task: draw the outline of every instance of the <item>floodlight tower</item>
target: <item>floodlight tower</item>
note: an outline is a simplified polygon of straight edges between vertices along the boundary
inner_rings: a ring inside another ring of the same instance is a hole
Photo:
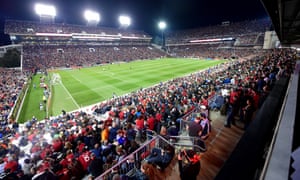
[[[121,27],[126,28],[131,24],[131,18],[129,16],[121,15],[119,17],[119,22],[121,26]]]
[[[97,12],[89,10],[85,10],[84,12],[84,16],[87,21],[87,25],[90,26],[97,26],[100,21],[100,14]]]
[[[36,5],[35,3],[35,12],[39,15],[40,19],[40,22],[49,23],[54,23],[54,21],[56,14],[56,9],[53,5],[49,5],[37,3]]]
[[[161,37],[162,41],[162,49],[164,47],[165,43],[164,39],[165,41],[164,35],[164,31],[167,25],[166,24],[164,21],[160,21],[158,24],[158,26],[162,33]]]

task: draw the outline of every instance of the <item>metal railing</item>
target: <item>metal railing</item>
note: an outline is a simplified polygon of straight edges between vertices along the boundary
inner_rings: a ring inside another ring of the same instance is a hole
[[[169,140],[171,144],[177,147],[185,149],[184,148],[192,149],[196,152],[203,152],[207,151],[206,145],[204,141],[199,137],[181,136],[170,136],[170,138]]]
[[[134,152],[127,156],[116,164],[114,165],[110,168],[105,170],[105,172],[100,175],[100,176],[95,179],[98,180],[107,180],[112,178],[111,176],[112,172],[116,172],[120,175],[127,175],[131,170],[135,168],[139,169],[141,165],[141,162],[150,154],[151,150],[155,147],[162,148],[166,146],[166,145],[170,145],[170,142],[162,137],[158,135],[156,136],[155,136],[150,140],[146,142]],[[128,164],[131,163],[131,165]]]

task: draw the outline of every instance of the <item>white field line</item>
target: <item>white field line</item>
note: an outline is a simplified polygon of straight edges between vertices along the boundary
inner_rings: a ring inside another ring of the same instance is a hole
[[[83,107],[80,108],[79,105],[77,110],[73,110],[72,112],[78,111],[79,110],[84,109],[88,112],[91,113],[91,108],[95,106],[96,105],[97,105],[102,102],[105,102],[111,99],[108,98],[107,100],[104,100],[100,102],[93,104]],[[201,70],[200,70],[193,73],[197,73],[205,71],[205,70],[209,68],[208,67]],[[97,70],[92,70],[93,72],[101,74],[100,73],[102,72]],[[180,76],[181,77],[189,76],[192,73],[188,73],[188,74]],[[143,71],[144,67],[140,68],[142,67],[135,67],[135,69],[138,68]],[[158,84],[154,84],[154,85],[147,87],[148,88],[156,86]],[[125,69],[118,72],[128,71],[128,69]],[[110,85],[103,85],[106,87],[112,86]],[[97,89],[101,89],[99,88],[92,88],[92,90]],[[122,96],[127,95],[125,94],[121,95],[119,96]],[[119,79],[123,81],[125,80],[121,79]],[[126,94],[131,94],[130,92]],[[164,82],[170,81],[168,80]],[[71,96],[70,96],[71,98],[73,97]],[[211,66],[213,66],[212,64]],[[108,76],[107,74],[106,76]],[[182,64],[181,65],[182,67]]]
[[[73,97],[67,89],[63,84],[62,82],[60,83],[63,88],[69,96],[73,102],[77,107],[79,110],[80,107]]]
[[[117,79],[123,82],[134,83],[141,81],[142,80],[130,81],[126,79],[120,78],[121,76],[116,73],[118,75],[114,76],[115,73],[114,73],[109,70],[104,71],[92,70],[94,72],[98,74],[101,74],[107,77],[114,78],[112,79]],[[148,68],[135,67],[135,69],[140,69],[144,73],[143,76],[152,77],[151,72],[152,68]],[[107,85],[101,85],[101,87],[92,88],[89,90],[96,91],[100,89],[106,88],[110,88],[117,89],[116,87],[109,84],[105,83]],[[128,69],[124,69],[124,70],[117,71],[121,73],[124,72],[128,72]],[[81,94],[86,92],[84,91],[80,91],[82,92],[73,93],[76,94]],[[185,76],[189,75],[192,73],[189,73],[181,75],[182,77]],[[79,80],[72,75],[75,79],[81,83],[83,82]],[[183,66],[181,65],[183,64],[179,65],[173,66],[175,67]],[[169,74],[167,73],[169,72],[161,70],[166,73],[163,74]],[[144,72],[148,72],[144,70],[147,70],[151,73],[146,73]],[[157,64],[160,66],[162,65]],[[190,62],[187,63],[190,64]],[[164,69],[167,67],[163,68]],[[174,78],[176,77],[171,77]],[[153,67],[152,65],[151,67]],[[139,76],[138,74],[137,76]],[[106,73],[103,73],[104,72]]]
[[[82,81],[73,75],[71,76],[80,83],[82,83]]]

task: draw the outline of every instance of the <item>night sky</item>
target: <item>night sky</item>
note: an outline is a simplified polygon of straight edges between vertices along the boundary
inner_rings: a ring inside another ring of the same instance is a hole
[[[126,14],[131,17],[132,25],[128,28],[139,30],[143,30],[151,35],[159,34],[159,31],[157,25],[160,20],[164,20],[167,24],[167,28],[166,31],[177,30],[200,27],[202,26],[219,24],[223,21],[232,21],[251,20],[257,18],[262,18],[268,16],[260,0],[174,0],[50,0],[46,1],[28,0],[2,0],[0,6],[0,41],[0,45],[6,44],[6,38],[3,34],[3,21],[7,18],[21,20],[28,20],[39,21],[39,17],[34,13],[34,4],[38,2],[43,2],[54,5],[56,7],[57,15],[54,22],[72,24],[85,25],[86,21],[83,17],[83,11],[86,9],[90,9],[99,12],[101,16],[100,26],[119,28],[118,16],[121,14]]]

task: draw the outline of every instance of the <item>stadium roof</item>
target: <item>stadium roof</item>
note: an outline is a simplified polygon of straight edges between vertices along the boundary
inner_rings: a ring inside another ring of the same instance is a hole
[[[300,0],[275,0],[277,1],[271,0],[261,0],[270,16],[276,32],[280,40],[281,44],[287,45],[294,44],[300,44]]]

